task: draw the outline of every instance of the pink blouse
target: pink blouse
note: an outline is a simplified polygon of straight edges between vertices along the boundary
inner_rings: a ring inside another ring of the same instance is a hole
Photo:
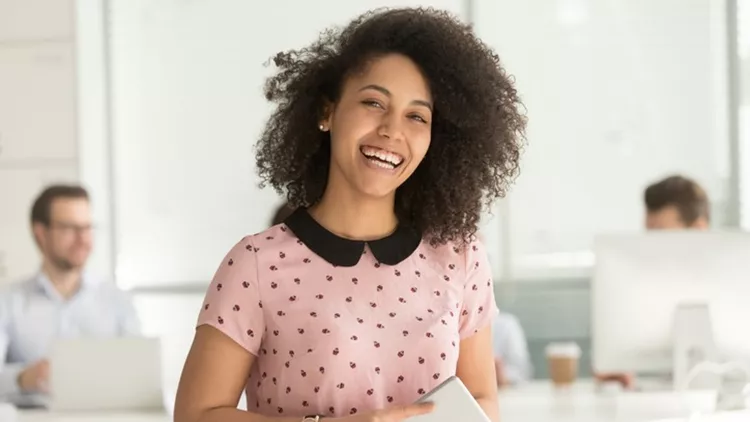
[[[412,403],[448,377],[455,375],[460,341],[490,324],[496,312],[491,273],[486,254],[478,241],[461,250],[452,245],[433,247],[425,242],[415,243],[416,249],[396,265],[381,264],[369,246],[363,245],[360,260],[353,266],[333,265],[312,251],[294,232],[283,223],[256,235],[245,237],[228,252],[209,287],[197,322],[215,327],[256,357],[246,388],[248,410],[270,416],[341,416]]]

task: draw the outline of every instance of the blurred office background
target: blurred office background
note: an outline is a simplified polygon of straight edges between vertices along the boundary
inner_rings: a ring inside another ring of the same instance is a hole
[[[498,53],[513,76],[529,113],[528,142],[519,179],[509,196],[487,215],[481,230],[490,251],[500,307],[518,316],[528,337],[537,377],[547,377],[542,348],[552,340],[576,340],[586,352],[590,343],[589,278],[593,262],[592,241],[596,233],[637,231],[643,228],[642,192],[647,184],[676,171],[691,176],[706,188],[712,201],[713,227],[750,227],[750,0],[317,0],[0,0],[0,283],[12,283],[37,271],[38,255],[29,230],[28,213],[33,197],[49,182],[78,181],[90,189],[97,227],[90,271],[111,279],[132,294],[146,333],[163,339],[165,380],[174,390],[204,291],[225,251],[243,236],[266,228],[281,198],[270,189],[260,190],[254,168],[253,144],[270,109],[261,95],[261,85],[272,70],[263,64],[277,51],[303,46],[330,24],[343,24],[362,11],[379,6],[435,6],[461,14]],[[584,376],[589,370],[587,351],[582,366]]]

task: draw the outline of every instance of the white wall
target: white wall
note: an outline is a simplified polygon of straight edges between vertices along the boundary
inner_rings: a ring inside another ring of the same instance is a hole
[[[528,147],[522,161],[522,174],[509,198],[511,269],[514,278],[539,278],[581,274],[594,260],[590,252],[593,237],[599,232],[640,230],[643,219],[642,192],[646,185],[674,171],[694,177],[707,188],[712,200],[714,223],[720,226],[725,215],[729,175],[727,130],[726,53],[724,2],[712,0],[528,0],[521,2],[478,1],[475,6],[479,34],[496,49],[509,70],[516,76],[517,86],[529,113]]]
[[[29,214],[32,201],[46,183],[75,181],[78,177],[77,149],[76,76],[75,48],[71,0],[0,0],[0,283],[14,281],[35,271],[38,265],[37,252],[30,233]]]

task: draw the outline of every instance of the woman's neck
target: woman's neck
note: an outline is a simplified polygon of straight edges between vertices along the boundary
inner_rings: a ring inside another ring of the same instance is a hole
[[[394,209],[395,194],[385,198],[363,198],[357,195],[337,193],[327,189],[320,202],[312,206],[309,210],[312,217],[320,224],[331,232],[341,237],[356,240],[373,240],[383,238],[394,232],[398,224]]]

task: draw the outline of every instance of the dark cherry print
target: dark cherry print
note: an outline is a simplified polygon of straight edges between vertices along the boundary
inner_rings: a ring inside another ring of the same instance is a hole
[[[353,335],[350,339],[353,341],[357,341],[358,339],[359,338],[355,335]]]
[[[276,282],[272,282],[271,284],[271,288],[274,289],[275,289],[279,286],[278,285]]]
[[[398,383],[400,383],[404,381],[404,377],[403,376],[399,376],[397,380]]]
[[[453,264],[449,264],[448,268],[449,266],[449,270],[450,268],[451,270],[455,269],[455,265]]]
[[[434,375],[433,373],[433,378],[434,380],[438,380],[440,376],[440,374],[439,373],[435,373]]]
[[[221,290],[223,286],[221,283],[218,283],[216,287],[217,291],[221,291]]]
[[[285,316],[286,314],[285,312],[280,310],[280,311],[277,312],[277,315],[280,316]]]
[[[242,284],[243,288],[248,288],[249,286],[249,282],[245,281],[243,281]]]
[[[397,354],[399,358],[403,357],[405,353],[403,352],[405,351],[399,351]]]
[[[289,297],[289,301],[292,302],[296,301],[297,297],[294,295]]]
[[[353,415],[357,413],[357,409],[355,408],[351,408],[349,413],[351,414],[349,415]]]
[[[297,329],[299,330],[297,330],[300,335],[303,334],[304,334],[305,330],[304,332],[304,329],[300,328]]]
[[[371,309],[372,308],[376,308],[377,306],[378,305],[374,302],[370,302]]]
[[[442,360],[445,360],[446,359],[446,355],[445,353],[441,353],[440,357],[441,357]]]
[[[217,319],[217,320],[219,324],[223,324],[224,322],[223,318],[220,315]]]
[[[450,277],[446,275],[443,276],[443,277],[445,281],[450,281]]]
[[[333,277],[329,275],[327,275],[326,278],[327,281],[332,281],[333,279]]]
[[[358,280],[355,276],[354,278],[351,279],[353,280],[351,280],[353,284],[357,285],[358,284]]]
[[[230,258],[228,261],[228,265],[231,266],[232,266],[234,262],[233,263],[233,259]]]
[[[306,377],[307,375],[306,371],[302,370],[301,371],[300,373],[302,377]]]
[[[319,372],[322,374],[326,373],[325,372],[325,368],[321,366],[319,369]]]
[[[321,300],[325,297],[321,294],[319,294],[315,296],[317,298],[315,299]]]
[[[423,357],[419,357],[418,362],[419,364],[423,364],[425,363],[425,359]]]
[[[397,314],[395,312],[391,312],[390,314],[389,312],[389,316],[392,318],[394,318]]]
[[[268,268],[272,271],[277,271],[278,269],[279,268],[274,265],[272,265]]]
[[[304,258],[303,261],[305,263],[309,263],[312,261],[308,258]]]
[[[302,404],[303,407],[309,407],[309,403],[307,401],[303,401]]]
[[[355,369],[356,367],[356,363],[352,362],[350,362],[349,366],[351,367],[349,368]]]
[[[415,275],[418,277],[421,277],[421,275],[420,271],[416,270],[418,271],[415,271]]]
[[[254,331],[250,329],[248,329],[246,333],[247,333],[248,336],[253,337],[254,337]]]
[[[284,259],[286,256],[284,252],[279,252],[279,255],[280,259]]]
[[[294,283],[298,285],[301,284],[301,280],[298,278],[296,278],[292,281],[294,281]]]
[[[375,367],[375,372],[378,374],[380,374],[381,370],[380,367]]]
[[[390,403],[392,403],[394,400],[395,399],[391,396],[387,396],[387,401]]]
[[[407,330],[403,330],[402,333],[404,337],[408,336],[409,332]]]
[[[337,348],[335,348],[332,353],[334,354],[332,355],[338,355],[339,353],[339,349]]]
[[[208,303],[204,305],[204,310],[208,310],[209,309],[209,305]]]
[[[240,309],[239,305],[235,304],[232,309],[236,312],[240,310]]]
[[[418,389],[417,393],[421,395],[425,394],[425,390],[422,388]]]
[[[375,348],[380,348],[380,343],[378,341],[374,341],[374,343],[373,343]]]
[[[338,313],[335,313],[334,316],[334,318],[338,319],[339,318],[342,316]]]
[[[337,386],[338,389],[343,389],[345,386],[345,384],[343,383],[339,383]]]
[[[380,292],[383,290],[383,286],[382,285],[378,285],[376,289],[379,293]]]
[[[412,287],[411,290],[412,293],[417,293],[418,289],[416,287]]]
[[[370,396],[374,394],[374,390],[372,389],[368,389],[366,393]]]
[[[317,393],[320,391],[320,387],[316,386],[314,389],[314,392]]]
[[[401,275],[400,271],[397,268],[394,272],[395,276],[397,276],[397,277]]]

